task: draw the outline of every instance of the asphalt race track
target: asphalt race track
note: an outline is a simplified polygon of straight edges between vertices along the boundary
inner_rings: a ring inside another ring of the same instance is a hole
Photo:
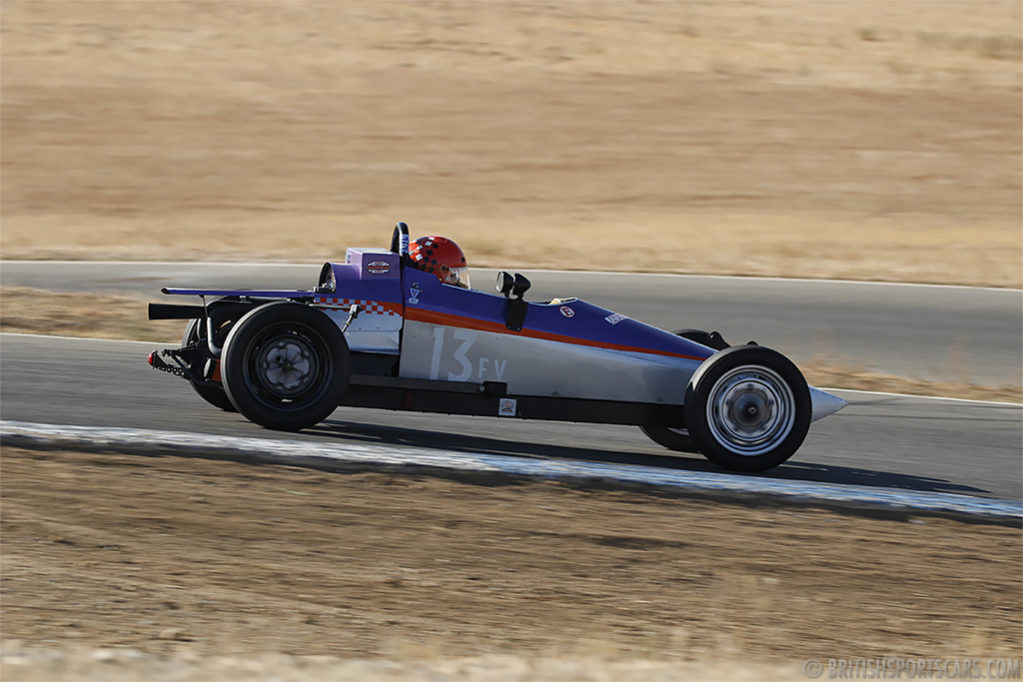
[[[1023,468],[1021,460],[1021,410],[1018,406],[841,392],[852,404],[839,413],[814,425],[805,444],[792,461],[764,475],[781,478],[1019,499]],[[282,438],[282,434],[257,427],[237,415],[222,412],[203,403],[183,380],[151,370],[144,359],[152,344],[7,335],[0,338],[0,419],[63,424],[160,429],[253,437]],[[415,414],[344,408],[318,427],[290,437],[301,439],[342,439],[365,443],[412,445],[458,451],[647,464],[707,471],[718,470],[700,457],[669,457],[635,428]]]
[[[933,358],[955,351],[956,340],[927,352],[916,343],[960,313],[941,309],[942,301],[969,318],[972,330],[982,330],[990,351],[970,369],[1010,382],[1020,363],[1020,292],[1014,291],[827,282],[533,272],[535,298],[583,293],[587,299],[656,324],[673,328],[676,311],[686,311],[685,327],[714,327],[739,342],[751,336],[800,358],[798,337],[786,344],[786,329],[806,317],[810,329],[821,329],[832,338],[834,351],[855,359],[857,349],[876,348],[880,337],[896,360],[921,372]],[[839,391],[852,405],[813,426],[805,445],[788,464],[760,476],[983,496],[1020,500],[1023,483],[1023,411],[1019,406]],[[6,335],[0,336],[0,419],[73,425],[148,428],[270,438],[283,436],[206,405],[183,380],[151,370],[144,359],[153,344]],[[718,470],[700,457],[671,457],[634,428],[442,416],[343,408],[317,428],[292,436],[299,439],[341,439],[365,443],[413,445],[459,451],[647,464],[710,471]],[[317,266],[236,266],[224,275],[209,265],[16,264],[4,262],[1,283],[58,290],[154,292],[164,285],[310,287],[316,275]],[[863,318],[875,313],[893,324],[899,318],[902,333],[866,325]],[[476,288],[489,284],[487,273],[473,271]],[[990,356],[1005,356],[1000,372]],[[728,319],[728,324],[714,324],[710,318]]]

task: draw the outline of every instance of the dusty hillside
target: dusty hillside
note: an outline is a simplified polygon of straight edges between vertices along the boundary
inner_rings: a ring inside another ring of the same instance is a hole
[[[247,2],[11,0],[2,8],[3,257],[312,259],[337,256],[346,244],[383,244],[395,219],[405,218],[422,232],[447,233],[462,242],[474,263],[852,277],[1021,285],[1021,6],[1013,0],[882,2],[485,2]]]

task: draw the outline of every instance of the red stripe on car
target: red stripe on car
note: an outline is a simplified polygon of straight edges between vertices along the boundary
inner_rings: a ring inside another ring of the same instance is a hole
[[[426,323],[504,334],[509,334],[572,344],[615,350],[659,355],[703,361],[705,358],[675,352],[611,343],[528,329],[524,329],[520,332],[512,332],[504,324],[457,315],[410,307],[406,307],[406,319]]]

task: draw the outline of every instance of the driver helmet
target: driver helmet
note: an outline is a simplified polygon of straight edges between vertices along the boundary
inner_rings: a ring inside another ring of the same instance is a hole
[[[414,266],[419,269],[433,274],[445,283],[461,287],[466,289],[470,288],[469,274],[466,260],[462,251],[454,241],[441,236],[424,236],[415,240],[409,247],[409,254]]]

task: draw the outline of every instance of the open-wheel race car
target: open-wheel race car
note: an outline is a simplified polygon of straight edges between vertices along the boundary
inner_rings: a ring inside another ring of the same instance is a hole
[[[312,290],[269,290],[163,289],[164,294],[200,296],[202,305],[149,304],[149,319],[188,319],[181,347],[150,353],[151,366],[186,378],[205,401],[271,429],[298,430],[320,423],[340,406],[498,417],[636,425],[657,443],[675,451],[699,453],[726,469],[760,472],[785,462],[801,445],[811,423],[844,407],[845,400],[808,386],[798,368],[782,354],[754,343],[730,347],[717,333],[694,330],[668,332],[575,298],[525,302],[529,281],[520,274],[498,273],[497,294],[470,289],[464,256],[454,243],[442,237],[423,237],[410,243],[407,225],[398,223],[389,249],[349,248],[345,263],[325,263]]]

